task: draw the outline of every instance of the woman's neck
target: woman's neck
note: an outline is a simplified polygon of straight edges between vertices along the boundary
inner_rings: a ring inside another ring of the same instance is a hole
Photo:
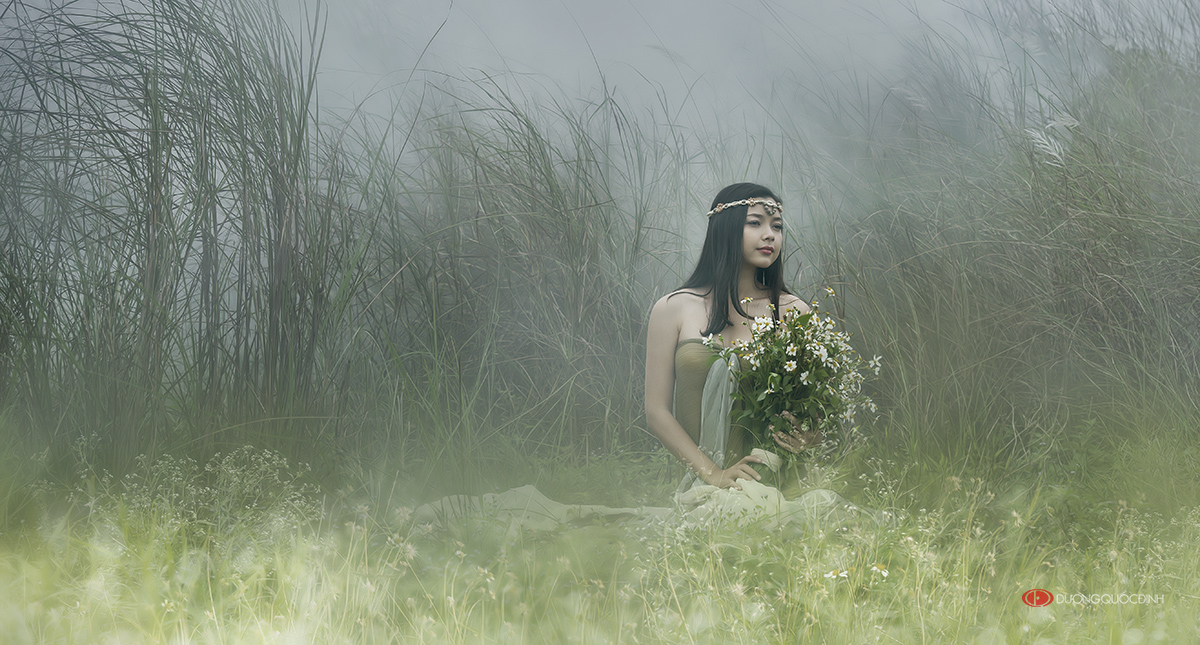
[[[737,299],[748,298],[746,297],[757,298],[766,295],[765,290],[757,281],[757,267],[747,263],[742,266],[739,274]]]

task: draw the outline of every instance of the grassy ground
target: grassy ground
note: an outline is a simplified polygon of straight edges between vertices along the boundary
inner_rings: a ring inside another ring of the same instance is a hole
[[[18,1],[2,13],[0,149],[0,639],[10,643],[243,642],[1200,642],[1200,443],[1200,283],[1194,279],[1200,248],[1200,68],[1193,53],[1200,27],[1187,4],[1162,0],[1134,13],[1118,2],[1054,8],[1016,3],[973,14],[971,42],[934,25],[908,43],[897,69],[826,74],[812,87],[779,81],[763,131],[745,136],[699,132],[664,108],[642,117],[612,93],[590,102],[521,93],[520,83],[431,80],[388,115],[326,113],[316,99],[321,30],[296,36],[269,8],[247,3],[175,1],[40,9]],[[824,526],[785,536],[752,526],[681,529],[665,523],[587,524],[534,533],[481,517],[435,527],[413,521],[410,509],[449,493],[484,493],[532,483],[559,502],[665,506],[680,470],[645,431],[640,402],[645,313],[691,266],[698,218],[715,187],[748,178],[770,182],[787,200],[790,285],[807,298],[829,284],[839,295],[821,305],[851,330],[860,354],[884,356],[884,372],[868,385],[882,415],[863,426],[864,443],[811,464],[808,482],[895,517],[889,525]],[[1054,604],[1031,609],[1020,598],[1030,588],[1054,592]]]
[[[1096,477],[1014,473],[1002,480],[960,477],[914,463],[905,455],[809,468],[809,484],[837,488],[861,504],[893,512],[895,523],[813,527],[799,534],[780,535],[757,525],[690,528],[658,523],[580,524],[538,533],[482,517],[440,526],[414,523],[406,483],[380,479],[324,496],[301,481],[295,466],[270,453],[246,449],[202,467],[169,458],[119,483],[81,482],[65,503],[51,504],[26,531],[7,536],[0,559],[0,625],[11,642],[663,642],[1189,642],[1200,635],[1195,617],[1200,513],[1193,505],[1163,515],[1131,500],[1148,489],[1132,474],[1097,489]],[[665,499],[675,478],[663,455],[630,455],[542,471],[540,485],[560,498],[624,504]],[[1171,427],[1143,427],[1144,443],[1123,446],[1129,462],[1158,460],[1176,434]],[[1037,587],[1056,594],[1056,603],[1036,610],[1021,603],[1021,594]],[[1078,595],[1128,594],[1141,603],[1089,604]],[[596,484],[618,482],[622,493]]]

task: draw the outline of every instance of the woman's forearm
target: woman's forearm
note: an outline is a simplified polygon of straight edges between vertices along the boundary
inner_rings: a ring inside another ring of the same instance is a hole
[[[670,452],[703,480],[708,483],[711,478],[721,468],[703,452],[682,427],[674,416],[668,412],[661,411],[656,413],[647,413],[647,421],[651,430],[660,441]]]

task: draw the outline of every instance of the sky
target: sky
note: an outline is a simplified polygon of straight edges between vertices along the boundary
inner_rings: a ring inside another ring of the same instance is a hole
[[[564,0],[333,0],[322,6],[328,21],[322,61],[322,91],[349,106],[433,74],[476,79],[488,74],[522,78],[526,87],[541,86],[568,96],[587,96],[599,87],[601,78],[629,101],[665,99],[675,106],[690,103],[724,111],[755,103],[750,96],[768,92],[779,82],[803,83],[847,68],[884,70],[899,59],[901,37],[913,32],[922,21],[943,29],[964,22],[961,4],[935,0],[743,0],[608,0],[600,3]],[[299,21],[313,10],[312,0],[281,0]]]

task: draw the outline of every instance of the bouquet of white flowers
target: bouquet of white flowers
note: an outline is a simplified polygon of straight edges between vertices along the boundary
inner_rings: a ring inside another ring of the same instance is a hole
[[[726,348],[721,337],[719,353],[725,360],[736,354],[741,367],[730,375],[739,382],[732,396],[742,404],[733,420],[748,429],[753,437],[753,447],[772,453],[781,447],[785,459],[792,462],[805,449],[827,440],[838,441],[853,431],[855,415],[860,411],[876,412],[876,406],[862,391],[864,361],[849,343],[849,334],[835,330],[835,320],[821,315],[814,305],[811,313],[786,315],[778,322],[771,316],[757,317],[751,324],[751,340],[747,343],[739,340]],[[879,374],[880,356],[865,362],[865,368]],[[713,348],[716,342],[711,334],[704,342]]]

